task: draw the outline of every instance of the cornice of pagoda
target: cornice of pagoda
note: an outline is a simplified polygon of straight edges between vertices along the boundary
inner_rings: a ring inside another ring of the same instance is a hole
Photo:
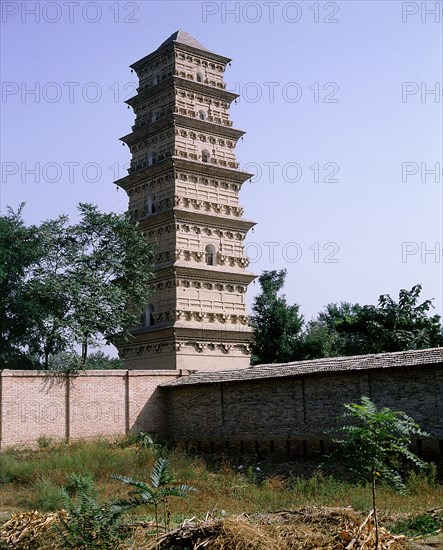
[[[133,173],[123,177],[113,182],[120,187],[125,190],[135,185],[142,183],[148,177],[156,177],[164,173],[173,171],[174,167],[171,156],[155,164]]]
[[[207,120],[203,120],[174,113],[173,117],[176,124],[187,128],[218,135],[224,137],[228,137],[237,141],[241,137],[246,133],[245,131],[215,123]]]
[[[252,337],[252,328],[250,327],[220,329],[219,324],[212,326],[178,322],[166,325],[158,327],[132,329],[132,338],[127,341],[120,340],[118,345],[121,358],[135,355],[139,357],[152,356],[160,354],[172,354],[176,355],[181,351],[185,353],[191,350],[201,352],[207,350],[214,351],[220,349],[225,355],[235,350],[240,351],[250,356]]]
[[[167,115],[160,118],[156,122],[151,122],[143,126],[138,127],[119,139],[121,141],[129,146],[130,146],[140,140],[150,136],[155,135],[164,130],[171,127],[174,122],[172,113]]]
[[[203,225],[209,225],[222,228],[230,228],[231,230],[242,229],[247,231],[256,225],[256,222],[241,218],[236,218],[220,215],[212,215],[208,213],[185,209],[181,209],[180,207],[174,207],[173,211],[174,211],[177,223],[185,221],[190,222],[200,223]]]
[[[175,113],[170,113],[155,122],[149,123],[134,130],[130,133],[120,138],[121,141],[130,146],[146,138],[156,134],[170,127],[175,127],[180,126],[192,130],[204,132],[226,138],[232,139],[236,141],[245,134],[245,131],[205,120],[205,121],[195,118],[182,115]]]
[[[195,92],[202,93],[216,97],[218,99],[222,99],[226,100],[230,103],[239,97],[239,94],[222,88],[218,88],[204,83],[194,81],[175,75],[173,75],[174,82],[179,86]]]
[[[242,184],[255,175],[253,174],[234,169],[219,166],[208,163],[204,163],[173,156],[175,157],[169,157],[151,166],[144,168],[117,180],[113,182],[124,190],[141,183],[148,177],[154,177],[159,175],[164,172],[170,171],[175,169],[180,170],[185,170],[205,176],[211,176],[236,182]]]
[[[210,51],[197,48],[191,46],[180,42],[175,42],[159,48],[153,52],[147,55],[130,65],[131,68],[138,73],[145,65],[150,63],[156,59],[156,58],[166,54],[171,53],[176,50],[182,50],[207,59],[213,61],[220,63],[225,66],[232,61],[232,59]]]
[[[163,266],[154,272],[150,283],[153,287],[160,283],[172,282],[170,288],[177,286],[183,286],[180,281],[185,279],[191,282],[199,282],[203,287],[207,281],[216,284],[220,284],[225,286],[234,285],[248,285],[258,276],[250,272],[225,269],[222,271],[218,271],[219,265],[216,269],[206,266],[200,267],[195,265],[193,266],[186,266],[182,264],[172,264],[168,266]],[[177,283],[174,282],[177,278]]]
[[[208,281],[219,282],[226,285],[238,283],[242,283],[247,285],[258,277],[254,273],[243,271],[229,271],[226,267],[226,270],[220,271],[215,270],[208,267],[188,266],[176,264],[174,267],[177,276],[202,281]],[[218,268],[219,270],[220,266],[211,266]]]
[[[159,83],[155,84],[144,90],[140,90],[136,95],[126,100],[125,103],[134,108],[141,103],[169,89],[181,87],[196,92],[215,97],[220,100],[224,100],[230,103],[240,96],[240,95],[221,88],[217,88],[208,84],[196,82],[187,79],[176,75],[173,75],[166,78]]]
[[[173,157],[174,166],[178,169],[187,170],[205,175],[223,178],[223,177],[242,183],[255,176],[253,174],[241,171],[237,169],[233,169],[209,163],[204,163],[197,161],[177,157]]]
[[[147,217],[138,220],[139,224],[142,229],[154,228],[167,222],[172,221],[177,224],[185,222],[199,224],[206,226],[210,225],[213,229],[228,230],[241,230],[246,232],[257,224],[256,222],[241,218],[236,218],[220,215],[216,216],[202,212],[186,210],[178,207],[174,207],[158,214],[153,214]]]

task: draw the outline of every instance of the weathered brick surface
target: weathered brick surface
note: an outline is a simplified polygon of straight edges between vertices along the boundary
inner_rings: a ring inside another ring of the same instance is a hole
[[[32,444],[41,436],[60,438],[73,438],[123,434],[132,429],[167,436],[171,441],[184,442],[199,450],[241,453],[264,452],[297,455],[321,453],[329,446],[325,431],[334,427],[336,417],[343,413],[343,403],[358,402],[362,395],[367,395],[378,405],[404,411],[415,419],[432,437],[417,443],[417,449],[427,452],[443,452],[443,361],[426,364],[416,363],[423,354],[443,354],[443,350],[407,353],[412,357],[412,366],[397,364],[398,354],[392,354],[386,359],[392,363],[388,368],[380,368],[373,358],[365,359],[366,364],[355,370],[342,368],[343,358],[337,360],[339,367],[334,372],[331,360],[314,364],[316,371],[306,369],[306,362],[285,366],[267,366],[222,373],[206,373],[184,376],[178,371],[87,371],[76,376],[50,375],[33,371],[0,371],[0,446]],[[264,378],[256,376],[262,369]]]
[[[343,403],[359,402],[361,395],[367,395],[378,405],[404,411],[419,422],[422,427],[431,434],[432,439],[423,444],[423,450],[437,449],[439,440],[443,440],[443,364],[437,364],[379,370],[344,372],[331,372],[272,379],[246,379],[235,381],[190,384],[188,380],[162,388],[166,395],[168,436],[171,440],[188,442],[207,451],[212,446],[223,446],[230,449],[250,446],[273,452],[283,451],[289,439],[290,453],[301,454],[322,452],[327,441],[325,431],[334,427],[336,418],[344,411]]]
[[[39,436],[60,437],[65,433],[66,411],[65,407],[66,391],[64,380],[57,377],[51,377],[26,371],[3,371],[0,378],[1,390],[1,416],[0,420],[1,434],[1,442],[11,446],[28,441],[35,441]]]
[[[153,433],[160,433],[164,428],[164,413],[159,403],[157,385],[174,380],[179,374],[175,371],[88,371],[75,376],[55,375],[32,371],[16,371],[2,370],[0,374],[0,448],[13,445],[34,444],[41,435],[58,439],[88,437],[103,435],[109,436],[123,434],[132,429],[144,430]]]

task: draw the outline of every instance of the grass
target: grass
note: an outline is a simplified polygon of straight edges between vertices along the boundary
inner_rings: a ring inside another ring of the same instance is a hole
[[[436,533],[442,528],[443,518],[443,512],[438,516],[434,516],[428,513],[416,515],[409,518],[395,522],[391,528],[391,532],[404,535],[410,537],[414,537]]]
[[[11,513],[37,509],[41,511],[53,511],[61,506],[58,487],[66,484],[71,473],[79,475],[91,474],[95,482],[100,500],[107,501],[127,495],[127,487],[109,478],[112,473],[147,480],[156,457],[155,450],[136,443],[132,436],[111,442],[107,440],[79,441],[68,444],[45,441],[38,449],[6,450],[0,453],[0,521],[7,519]],[[185,499],[171,499],[172,524],[194,516],[204,517],[208,511],[215,515],[226,515],[242,513],[263,513],[309,505],[324,506],[351,506],[360,511],[368,511],[371,507],[371,493],[369,487],[354,486],[317,472],[308,478],[269,475],[258,478],[254,467],[239,471],[226,461],[217,468],[209,468],[202,458],[191,456],[179,449],[163,451],[171,461],[171,470],[178,481],[195,487],[198,492]],[[442,507],[443,501],[442,486],[435,482],[435,470],[432,475],[411,476],[408,483],[409,491],[404,497],[387,488],[380,488],[379,505],[382,515],[406,513],[418,515],[432,508]],[[150,508],[135,510],[138,516],[151,513]]]

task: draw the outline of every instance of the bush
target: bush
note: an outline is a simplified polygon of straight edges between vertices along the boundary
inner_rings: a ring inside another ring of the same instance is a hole
[[[90,475],[81,476],[71,475],[68,484],[60,490],[61,500],[68,515],[62,516],[60,526],[56,527],[64,548],[100,549],[109,550],[118,548],[119,544],[127,537],[127,533],[121,520],[121,516],[127,507],[115,505],[111,502],[102,504],[97,501],[92,479]]]
[[[32,490],[33,498],[30,502],[31,508],[46,512],[57,511],[61,506],[61,500],[59,487],[50,479],[39,479],[33,485]]]
[[[405,520],[401,520],[395,523],[391,528],[391,532],[411,537],[431,534],[437,531],[443,527],[443,513],[440,513],[440,516],[434,516],[427,513],[414,516]]]

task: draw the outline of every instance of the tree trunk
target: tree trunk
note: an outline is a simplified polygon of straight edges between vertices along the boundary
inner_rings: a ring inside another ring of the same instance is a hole
[[[81,363],[83,368],[85,368],[86,364],[88,351],[88,347],[87,338],[84,338],[82,344],[82,350]]]
[[[379,539],[378,520],[377,513],[376,490],[376,472],[374,468],[372,470],[372,498],[373,508],[375,527],[375,533],[376,537],[375,542],[375,550],[378,550],[379,546]]]

